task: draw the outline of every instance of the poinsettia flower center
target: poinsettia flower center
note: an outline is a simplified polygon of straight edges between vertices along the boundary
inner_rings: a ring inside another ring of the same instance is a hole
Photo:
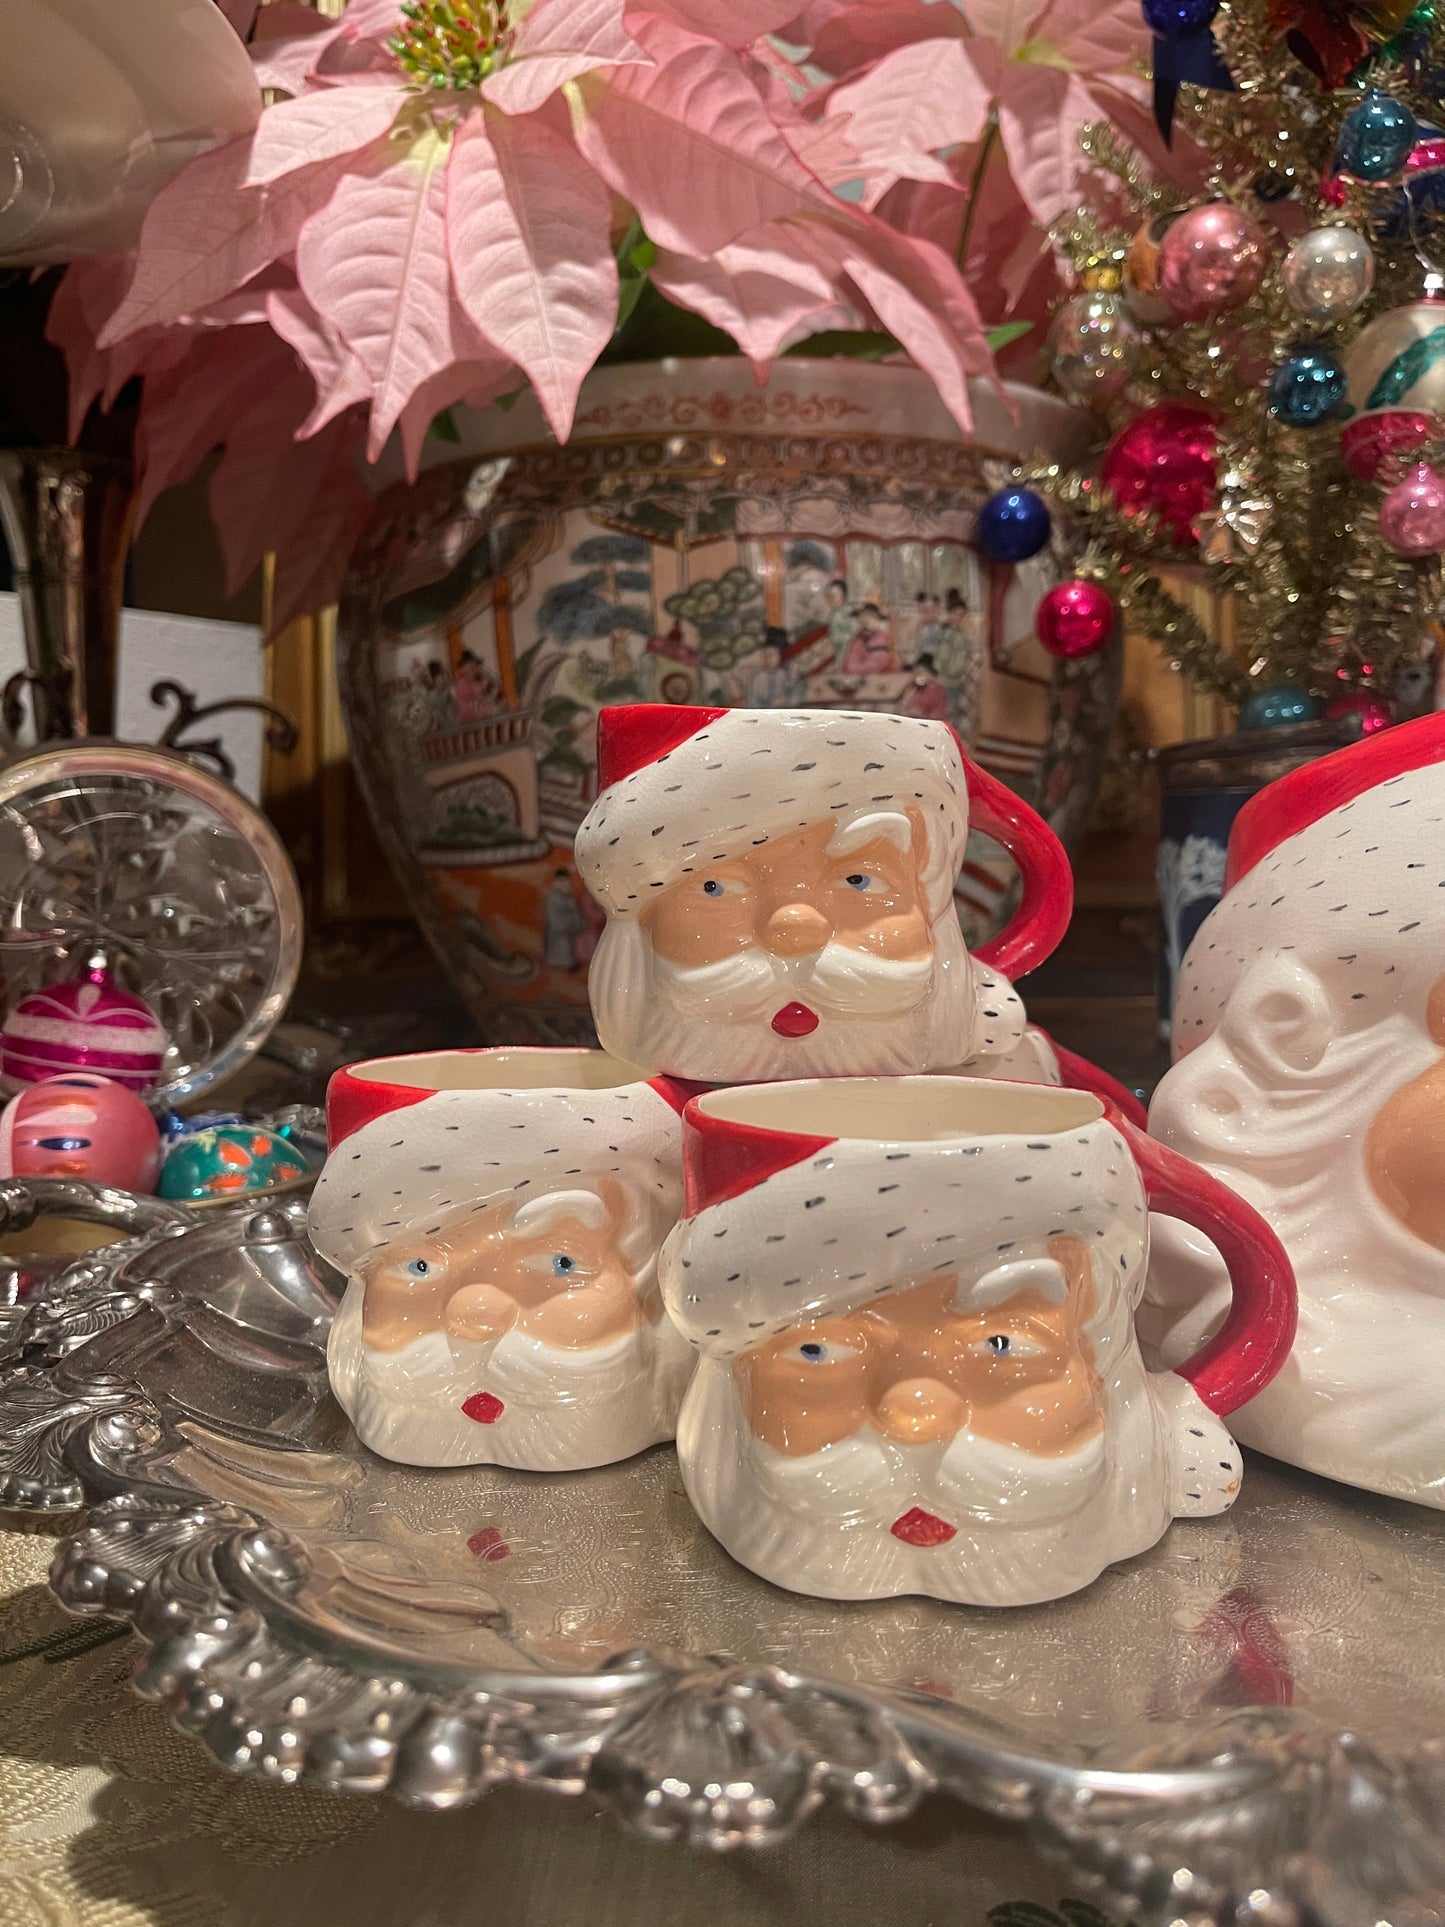
[[[1024,42],[1018,47],[1013,57],[1017,60],[1055,68],[1064,71],[1073,71],[1074,63],[1061,49],[1044,39],[1032,39]]]
[[[388,44],[403,72],[419,87],[429,90],[467,91],[475,89],[508,58],[516,23],[509,0],[406,0],[400,10],[405,25]]]

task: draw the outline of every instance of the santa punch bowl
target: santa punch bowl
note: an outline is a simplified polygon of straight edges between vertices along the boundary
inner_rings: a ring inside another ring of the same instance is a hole
[[[977,761],[1039,807],[1066,840],[1088,811],[1117,697],[1118,652],[1057,666],[1034,637],[1033,607],[1056,573],[1048,552],[1016,566],[991,563],[972,546],[975,511],[1021,457],[1080,453],[1088,420],[1033,389],[974,387],[975,438],[965,441],[924,376],[909,367],[786,358],[760,388],[745,360],[716,358],[605,368],[584,384],[571,442],[559,449],[530,396],[508,411],[456,412],[466,452],[432,439],[420,480],[384,492],[354,559],[340,614],[339,675],[355,765],[379,833],[427,934],[491,1043],[572,1044],[592,1041],[585,972],[604,923],[572,865],[572,837],[596,796],[596,715],[604,704],[646,702],[899,711],[953,722]],[[966,935],[972,943],[1002,922],[1014,872],[998,847],[975,835],[958,891]]]

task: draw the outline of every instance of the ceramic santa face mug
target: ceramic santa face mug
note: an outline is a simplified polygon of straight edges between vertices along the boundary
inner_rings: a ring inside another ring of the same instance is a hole
[[[677,1445],[686,1488],[702,1520],[735,1558],[771,1582],[822,1597],[860,1599],[918,1593],[971,1604],[1021,1605],[1065,1595],[1157,1541],[1173,1518],[1222,1512],[1238,1490],[1241,1457],[1220,1420],[1278,1370],[1294,1332],[1294,1297],[1288,1262],[1268,1227],[1219,1183],[1153,1144],[1089,1094],[983,1080],[909,1078],[800,1081],[699,1095],[685,1110],[686,1212],[659,1261],[664,1298],[676,1324],[702,1355],[678,1422]],[[1176,1372],[1146,1372],[1132,1325],[1146,1270],[1149,1205],[1198,1225],[1226,1256],[1235,1290],[1222,1333]]]
[[[384,1457],[424,1466],[493,1463],[535,1470],[572,1470],[614,1462],[671,1436],[692,1356],[663,1313],[655,1282],[656,1251],[681,1206],[680,1109],[686,1094],[596,1050],[499,1049],[418,1054],[353,1065],[332,1078],[327,1097],[329,1155],[310,1204],[309,1231],[317,1250],[350,1278],[327,1350],[332,1388],[363,1442]]]
[[[1009,980],[1042,962],[1064,933],[1072,900],[1071,872],[1061,846],[1036,813],[967,759],[948,725],[916,718],[831,710],[750,710],[636,704],[601,711],[598,733],[600,796],[576,834],[577,867],[609,919],[590,966],[589,995],[604,1047],[667,1074],[711,1083],[783,1077],[1004,1067],[1024,1036],[1025,1012]],[[1023,874],[1023,901],[1003,933],[971,957],[965,949],[952,897],[971,821],[1009,849]]]
[[[1440,1423],[1440,1386],[1445,1376],[1445,715],[1390,728],[1289,774],[1247,802],[1231,833],[1225,894],[1199,931],[1182,964],[1173,1025],[1176,1062],[1159,1087],[1150,1114],[1150,1132],[1217,1173],[1268,1217],[1289,1252],[1300,1286],[1300,1331],[1293,1355],[1277,1380],[1237,1418],[1243,1440],[1322,1475],[1445,1508],[1445,1434]],[[1169,1358],[1191,1348],[1221,1317],[1223,1289],[1214,1255],[1171,1226],[1159,1238],[1142,1327]]]

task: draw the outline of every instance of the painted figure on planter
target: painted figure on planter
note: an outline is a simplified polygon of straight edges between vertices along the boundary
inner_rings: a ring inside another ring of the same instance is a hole
[[[664,1247],[659,1269],[668,1311],[702,1356],[678,1423],[678,1455],[689,1496],[706,1525],[737,1560],[770,1581],[825,1598],[872,1598],[918,1593],[979,1605],[1027,1604],[1064,1595],[1156,1542],[1173,1518],[1223,1512],[1238,1490],[1241,1458],[1219,1419],[1278,1367],[1294,1329],[1289,1268],[1266,1226],[1219,1185],[1145,1140],[1083,1094],[972,1079],[817,1079],[699,1095],[684,1112],[687,1213]],[[1132,1325],[1147,1262],[1146,1200],[1184,1214],[1229,1245],[1236,1279],[1236,1313],[1226,1340],[1176,1373],[1146,1373]]]
[[[610,920],[591,963],[589,987],[599,1038],[613,1054],[673,1076],[714,1082],[843,1073],[892,1073],[1007,1066],[1024,1033],[1024,1010],[1008,979],[1044,960],[1062,935],[1071,902],[1071,872],[1058,840],[1026,805],[964,757],[954,732],[938,721],[853,711],[741,710],[635,705],[603,710],[598,725],[600,796],[576,836],[577,867]],[[969,957],[952,899],[971,819],[1013,853],[1024,877],[1023,903],[1003,934]]]
[[[1445,732],[1445,716],[1432,716],[1382,732],[1286,775],[1246,803],[1231,832],[1225,895],[1196,934],[1182,965],[1172,1027],[1176,1063],[1160,1085],[1150,1113],[1150,1132],[1215,1172],[1266,1216],[1288,1248],[1300,1285],[1300,1335],[1280,1378],[1236,1417],[1239,1437],[1280,1458],[1363,1487],[1445,1508],[1445,1437],[1440,1424],[1440,1383],[1445,1374]],[[1219,1260],[1193,1236],[1165,1223],[1156,1242],[1146,1329],[1172,1358],[1220,1317]]]
[[[351,1281],[332,1328],[328,1357],[333,1389],[364,1443],[385,1457],[427,1466],[490,1463],[554,1472],[612,1463],[670,1436],[692,1356],[663,1313],[655,1282],[656,1253],[681,1204],[679,1093],[596,1051],[523,1049],[433,1053],[374,1061],[339,1072],[328,1090],[329,1157],[309,1207],[312,1243]]]

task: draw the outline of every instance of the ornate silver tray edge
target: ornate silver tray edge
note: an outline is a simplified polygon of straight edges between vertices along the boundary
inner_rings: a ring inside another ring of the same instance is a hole
[[[444,1810],[506,1782],[596,1795],[645,1836],[716,1848],[767,1844],[786,1835],[826,1801],[875,1824],[901,1819],[930,1791],[1026,1826],[1032,1842],[1147,1920],[1296,1926],[1438,1923],[1445,1908],[1445,1739],[1395,1759],[1282,1708],[1232,1714],[1200,1727],[1186,1757],[1153,1750],[1120,1771],[1072,1765],[993,1744],[926,1697],[827,1683],[780,1667],[626,1652],[592,1673],[477,1673],[420,1660],[407,1669],[324,1637],[276,1609],[302,1548],[285,1530],[146,1470],[173,1427],[171,1416],[123,1368],[127,1345],[163,1307],[167,1287],[116,1286],[121,1260],[186,1228],[161,1223],[70,1266],[25,1305],[0,1311],[0,1506],[59,1517],[91,1502],[83,1524],[58,1546],[51,1586],[68,1610],[125,1619],[147,1644],[134,1684],[230,1770]],[[28,1221],[34,1186],[0,1185],[0,1231]],[[271,1214],[299,1228],[298,1206]]]

